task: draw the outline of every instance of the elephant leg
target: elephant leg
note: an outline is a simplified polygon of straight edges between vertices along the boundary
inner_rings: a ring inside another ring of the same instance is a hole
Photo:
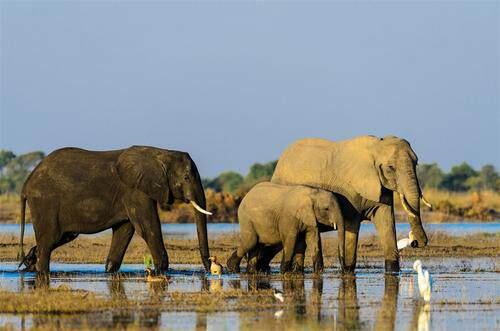
[[[230,272],[239,273],[240,271],[240,263],[242,258],[239,258],[237,254],[237,250],[234,250],[230,257],[228,259],[226,263],[227,269]]]
[[[292,258],[293,256],[298,234],[294,231],[292,230],[284,237],[283,244],[283,254],[281,266],[281,272],[284,273],[289,272],[291,269]]]
[[[146,242],[153,258],[156,272],[165,272],[168,270],[169,262],[167,251],[166,251],[161,230],[161,224],[158,215],[156,203],[147,197],[148,196],[136,196],[128,197],[127,204],[127,210],[129,218],[135,230]]]
[[[256,248],[258,241],[258,237],[251,224],[251,223],[242,219],[240,222],[240,244],[237,249],[230,257],[227,262],[227,266],[229,271],[234,272],[240,272],[240,264],[241,260],[248,252],[252,251]],[[257,256],[258,250],[256,250],[253,255],[252,259],[256,260]],[[249,257],[248,262],[248,266],[250,266],[251,262]],[[247,267],[247,273],[249,268]],[[251,263],[255,263],[255,261]]]
[[[323,264],[321,251],[320,246],[320,235],[317,227],[312,228],[314,229],[310,229],[306,232],[306,236],[305,238],[306,244],[312,252],[311,253],[313,265],[313,272],[318,273],[323,271]]]
[[[305,233],[300,233],[297,238],[297,242],[296,243],[293,257],[292,268],[292,272],[297,273],[303,273],[304,271],[305,259],[305,254],[307,247]]]
[[[265,246],[261,246],[258,257],[257,262],[257,271],[260,272],[269,273],[270,271],[270,263],[275,256],[282,250],[282,245],[277,245]]]
[[[33,246],[20,264],[19,267],[24,264],[27,267],[21,271],[27,271],[29,272],[36,271],[37,253],[36,255],[37,250],[37,246]],[[70,242],[78,237],[78,233],[64,233],[59,241],[53,245],[52,250],[53,250],[69,242]]]
[[[132,223],[127,221],[113,226],[113,232],[111,245],[106,262],[106,272],[110,273],[118,271],[122,263],[125,253],[130,242],[133,236],[135,231]]]
[[[385,265],[385,272],[400,272],[399,261],[399,252],[397,248],[397,241],[394,214],[392,206],[383,205],[378,207],[374,212],[371,218],[375,225],[378,234],[380,238],[380,242],[384,253]]]
[[[253,248],[247,253],[247,267],[246,272],[252,274],[256,273],[258,272],[257,267],[257,263],[259,254],[261,247],[262,246],[258,245]]]
[[[358,237],[359,235],[360,221],[356,220],[352,222],[346,222],[345,227],[345,255],[342,257],[339,251],[339,257],[341,269],[343,273],[354,273],[356,265]]]
[[[63,238],[63,237],[58,228],[58,217],[57,210],[48,208],[44,208],[41,210],[40,206],[48,206],[48,201],[37,201],[32,204],[33,226],[37,245],[35,253],[36,259],[36,270],[39,274],[48,275],[50,262],[51,252]]]

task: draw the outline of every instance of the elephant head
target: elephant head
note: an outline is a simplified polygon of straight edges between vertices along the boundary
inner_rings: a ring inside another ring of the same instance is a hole
[[[316,221],[322,224],[326,225],[335,229],[343,223],[342,213],[340,207],[336,198],[331,192],[325,190],[317,189],[313,189],[312,192],[311,197],[314,213],[316,217]]]
[[[409,216],[410,224],[419,246],[425,246],[427,242],[427,237],[421,223],[420,212],[420,200],[422,196],[416,173],[417,156],[407,141],[393,136],[378,138],[374,136],[363,136],[352,139],[338,142],[314,138],[299,140],[288,147],[280,157],[271,181],[278,184],[295,185],[306,185],[320,188],[341,194],[347,198],[359,212],[362,212],[362,199],[389,204],[392,198],[385,202],[386,196],[382,192],[388,190],[398,192],[404,207]]]
[[[212,214],[205,210],[206,206],[204,191],[196,165],[187,152],[166,150],[158,148],[138,146],[134,146],[125,150],[119,157],[115,167],[117,173],[122,182],[129,188],[140,190],[159,204],[161,208],[165,209],[176,200],[192,204],[194,208],[199,212],[195,214],[199,245],[202,261],[206,269],[210,267],[206,220],[206,215]]]
[[[398,193],[402,205],[408,216],[411,228],[419,247],[427,245],[428,240],[422,225],[420,214],[420,200],[430,207],[430,206],[423,196],[419,184],[416,169],[418,158],[407,141],[393,136],[389,136],[374,142],[372,150],[372,156],[377,173],[376,174],[380,184],[375,184],[378,190],[383,187]],[[379,189],[378,185],[382,186]]]

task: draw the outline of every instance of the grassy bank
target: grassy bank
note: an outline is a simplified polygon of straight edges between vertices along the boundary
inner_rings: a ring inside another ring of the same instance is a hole
[[[479,234],[457,237],[439,233],[429,233],[430,243],[427,247],[419,249],[406,249],[401,253],[402,257],[471,257],[478,256],[497,257],[500,251],[500,234]],[[55,250],[52,255],[52,261],[79,263],[104,263],[111,243],[111,236],[107,235],[93,237],[82,236],[71,242]],[[170,263],[179,264],[200,264],[200,257],[196,240],[169,239],[165,238],[166,247],[169,255]],[[223,264],[235,248],[239,239],[237,234],[214,238],[209,242],[211,255],[216,255]],[[364,259],[379,258],[384,256],[378,238],[374,236],[360,238],[358,253],[358,262]],[[8,235],[0,235],[0,261],[15,261],[18,249],[18,236]],[[136,235],[131,242],[124,259],[124,263],[142,263],[144,255],[149,253],[145,242]],[[336,237],[328,237],[323,239],[323,251],[326,266],[338,265],[337,248],[337,242]],[[34,245],[34,237],[28,237],[25,241],[25,250]],[[274,262],[278,263],[280,259],[279,253]],[[307,258],[305,263],[309,264],[311,259]]]
[[[490,191],[474,192],[453,192],[434,190],[428,190],[424,192],[425,196],[433,206],[432,211],[423,205],[422,209],[424,222],[442,222],[462,220],[483,221],[491,221],[500,219],[500,193]],[[237,209],[241,201],[241,197],[225,192],[218,192],[208,189],[206,193],[207,207],[214,215],[209,217],[210,222],[237,222]],[[20,218],[20,207],[19,196],[15,194],[0,195],[0,222],[17,222]],[[160,220],[167,223],[178,223],[193,222],[193,207],[188,204],[177,204],[168,211],[160,210]],[[395,209],[398,220],[406,220],[406,215],[402,209],[398,196],[395,194]],[[29,207],[27,219],[30,220]]]

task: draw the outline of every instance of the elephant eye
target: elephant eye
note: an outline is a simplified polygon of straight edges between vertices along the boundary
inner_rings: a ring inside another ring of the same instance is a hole
[[[390,165],[388,166],[389,170],[394,171],[396,170],[394,166]]]

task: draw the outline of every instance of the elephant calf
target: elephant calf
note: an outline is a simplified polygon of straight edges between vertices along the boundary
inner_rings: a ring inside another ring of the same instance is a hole
[[[320,237],[317,222],[337,228],[337,224],[343,228],[343,220],[339,205],[334,195],[330,192],[324,190],[302,186],[289,186],[265,182],[257,185],[249,191],[243,200],[238,210],[241,243],[238,248],[227,261],[227,267],[229,271],[238,272],[241,259],[248,253],[249,266],[251,260],[257,258],[260,246],[275,246],[279,249],[283,248],[283,256],[281,266],[281,272],[287,272],[291,270],[292,262],[296,244],[300,235],[305,235],[305,241],[312,253],[314,272],[320,272],[323,267]]]

